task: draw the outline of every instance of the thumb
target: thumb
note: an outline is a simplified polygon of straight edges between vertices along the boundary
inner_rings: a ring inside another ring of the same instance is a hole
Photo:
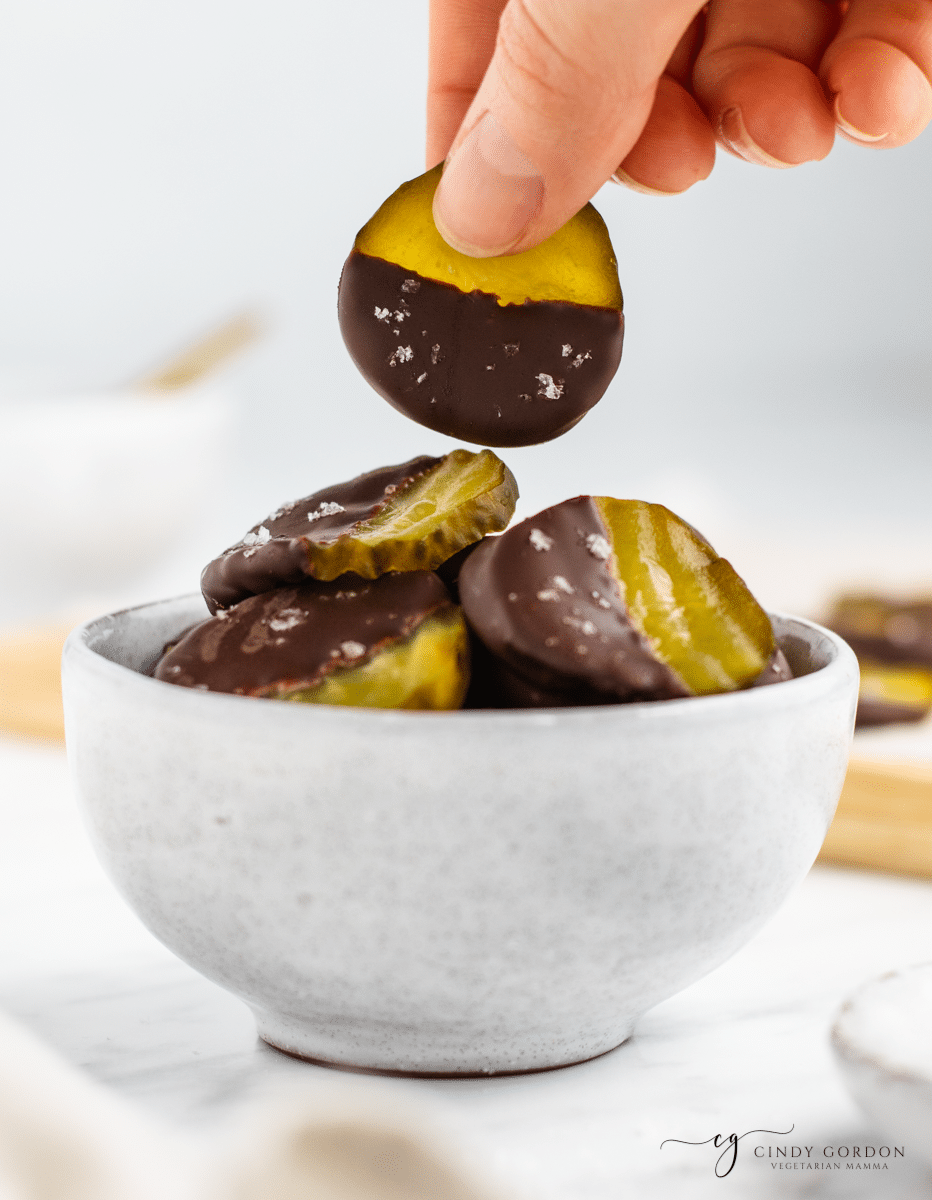
[[[484,78],[452,146],[434,201],[434,219],[444,239],[455,248],[478,258],[516,252],[538,244],[573,216],[614,172],[636,142],[647,121],[660,75],[684,31],[703,4],[698,0],[510,0],[502,13],[494,54]]]

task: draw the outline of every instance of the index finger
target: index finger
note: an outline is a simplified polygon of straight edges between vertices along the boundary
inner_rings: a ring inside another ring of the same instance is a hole
[[[500,18],[508,0],[430,0],[429,15],[428,87],[427,110],[427,167],[432,167],[445,158],[484,76],[494,52]]]
[[[840,28],[823,57],[819,75],[834,103],[836,123],[843,136],[860,144],[887,147],[899,146],[915,138],[932,118],[932,5],[926,0],[852,0]]]

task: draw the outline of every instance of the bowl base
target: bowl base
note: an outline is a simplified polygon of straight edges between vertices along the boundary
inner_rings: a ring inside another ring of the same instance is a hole
[[[302,1026],[292,1018],[285,1018],[253,1008],[259,1038],[271,1048],[310,1064],[344,1072],[410,1078],[480,1078],[533,1074],[579,1065],[610,1053],[628,1040],[633,1031],[634,1021],[613,1030],[603,1039],[589,1043],[581,1039],[574,1045],[553,1047],[552,1061],[542,1048],[532,1055],[509,1047],[444,1047],[431,1050],[387,1044],[381,1038],[378,1046],[365,1047],[358,1038],[331,1038]],[[523,1057],[528,1065],[519,1065]]]
[[[273,1050],[312,1065],[347,1073],[402,1078],[427,1079],[484,1079],[500,1077],[535,1074],[565,1069],[594,1061],[611,1053],[625,1043],[631,1037],[630,1032],[617,1044],[591,1055],[570,1061],[541,1066],[513,1069],[498,1069],[450,1071],[425,1069],[418,1070],[369,1066],[326,1059],[307,1055],[277,1044],[268,1037],[260,1033],[260,1040]]]

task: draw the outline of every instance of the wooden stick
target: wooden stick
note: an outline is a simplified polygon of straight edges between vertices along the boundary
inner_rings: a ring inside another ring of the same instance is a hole
[[[197,380],[258,337],[261,331],[260,321],[252,313],[245,313],[232,318],[221,327],[184,350],[169,362],[150,375],[138,381],[134,386],[143,390],[162,392],[171,392],[189,385]]]

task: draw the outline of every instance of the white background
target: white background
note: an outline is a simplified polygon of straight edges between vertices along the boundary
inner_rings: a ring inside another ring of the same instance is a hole
[[[261,308],[270,329],[264,342],[227,372],[240,400],[238,432],[229,456],[229,486],[202,517],[200,540],[159,577],[158,587],[195,586],[194,561],[232,541],[276,503],[384,463],[452,448],[452,442],[409,423],[368,389],[343,348],[334,314],[338,273],[357,229],[397,184],[423,170],[426,2],[368,0],[340,4],[288,0],[6,0],[0,51],[0,369],[50,365],[73,382],[123,382],[244,305]],[[570,434],[545,446],[504,452],[522,487],[523,513],[583,491],[664,501],[705,531],[770,604],[812,612],[836,583],[873,581],[932,586],[932,134],[886,154],[838,143],[828,161],[783,173],[747,166],[722,154],[711,179],[679,199],[648,199],[609,185],[595,201],[609,224],[619,261],[629,326],[621,371],[601,404]]]

